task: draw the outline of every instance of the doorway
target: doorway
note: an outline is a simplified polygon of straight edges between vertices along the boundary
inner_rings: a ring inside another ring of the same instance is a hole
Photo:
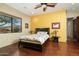
[[[67,18],[67,42],[74,42],[75,41],[74,36],[74,18],[72,16],[71,18]]]

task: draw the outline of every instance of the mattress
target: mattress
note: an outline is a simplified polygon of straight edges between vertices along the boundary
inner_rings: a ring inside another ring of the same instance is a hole
[[[43,44],[49,37],[49,35],[47,34],[32,34],[30,35],[25,35],[20,37],[21,41],[28,42],[36,43],[39,44]]]
[[[36,40],[30,40],[26,39],[28,40],[22,39],[21,38],[21,42],[25,42],[37,44],[41,44],[41,42]]]

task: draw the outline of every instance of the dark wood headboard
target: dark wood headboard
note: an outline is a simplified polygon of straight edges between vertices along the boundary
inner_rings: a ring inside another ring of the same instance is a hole
[[[36,33],[40,31],[47,32],[48,35],[49,33],[49,28],[36,28],[35,31]]]

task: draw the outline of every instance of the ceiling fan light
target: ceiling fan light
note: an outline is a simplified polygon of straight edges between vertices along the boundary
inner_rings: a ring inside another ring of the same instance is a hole
[[[46,5],[42,5],[42,8],[46,8]]]

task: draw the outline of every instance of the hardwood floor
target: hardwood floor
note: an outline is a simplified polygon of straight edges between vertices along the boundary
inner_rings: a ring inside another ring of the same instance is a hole
[[[0,55],[5,56],[79,56],[79,45],[75,43],[54,43],[50,41],[48,41],[44,50],[42,51],[44,52],[41,52],[33,50],[26,48],[20,48],[20,50],[17,46],[17,44],[13,44],[3,48],[0,48]]]

